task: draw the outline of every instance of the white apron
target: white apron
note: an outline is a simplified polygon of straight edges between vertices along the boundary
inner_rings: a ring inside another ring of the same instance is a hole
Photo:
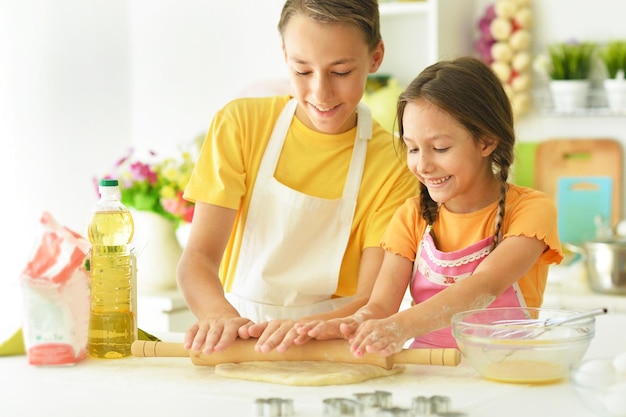
[[[348,302],[350,297],[330,299],[336,290],[341,264],[349,239],[367,151],[367,141],[372,137],[372,123],[370,110],[363,104],[359,104],[355,145],[342,196],[338,199],[330,200],[304,194],[286,186],[275,179],[274,174],[285,139],[297,106],[296,99],[288,101],[277,121],[263,157],[252,193],[248,217],[244,228],[240,253],[231,290],[226,297],[242,316],[257,322],[262,322],[274,319],[296,319],[304,316],[333,310]]]

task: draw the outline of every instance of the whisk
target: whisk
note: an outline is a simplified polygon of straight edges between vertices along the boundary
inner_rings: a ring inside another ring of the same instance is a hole
[[[536,337],[542,334],[550,328],[564,324],[577,321],[586,318],[608,313],[608,308],[598,308],[564,317],[560,317],[541,319],[503,319],[492,322],[493,325],[506,327],[493,333],[491,337],[506,338],[511,338],[515,336],[517,338],[527,338]],[[530,326],[534,329],[529,329]]]

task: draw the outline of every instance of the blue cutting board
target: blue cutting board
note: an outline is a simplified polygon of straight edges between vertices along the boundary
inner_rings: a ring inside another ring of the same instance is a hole
[[[585,176],[583,177],[562,177],[558,179],[557,192],[557,203],[559,236],[562,242],[577,243],[596,239],[596,219],[598,215],[610,228],[612,211],[612,177],[598,176]]]

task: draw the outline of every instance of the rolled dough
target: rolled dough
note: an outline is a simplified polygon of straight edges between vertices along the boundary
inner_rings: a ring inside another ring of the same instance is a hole
[[[403,366],[395,366],[389,370],[376,365],[366,364],[355,364],[324,361],[253,361],[251,362],[217,364],[215,368],[215,374],[230,378],[298,386],[311,386],[338,385],[358,383],[370,379],[398,374],[404,370]]]

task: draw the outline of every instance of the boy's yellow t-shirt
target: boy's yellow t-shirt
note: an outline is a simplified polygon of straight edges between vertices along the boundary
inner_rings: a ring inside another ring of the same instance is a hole
[[[277,119],[291,96],[271,97],[238,99],[229,103],[215,115],[184,196],[188,200],[199,201],[238,210],[232,234],[225,251],[219,274],[227,292],[231,288],[252,191],[262,157]],[[372,139],[368,141],[367,155],[350,237],[341,268],[336,296],[351,296],[356,292],[361,252],[368,247],[378,247],[382,236],[396,208],[418,192],[418,180],[407,170],[404,155],[396,153],[393,135],[374,121]],[[308,128],[294,116],[279,159],[275,174],[278,181],[298,191],[321,198],[334,199],[341,197],[351,158],[356,132],[356,127],[344,133],[335,135],[319,133]]]

